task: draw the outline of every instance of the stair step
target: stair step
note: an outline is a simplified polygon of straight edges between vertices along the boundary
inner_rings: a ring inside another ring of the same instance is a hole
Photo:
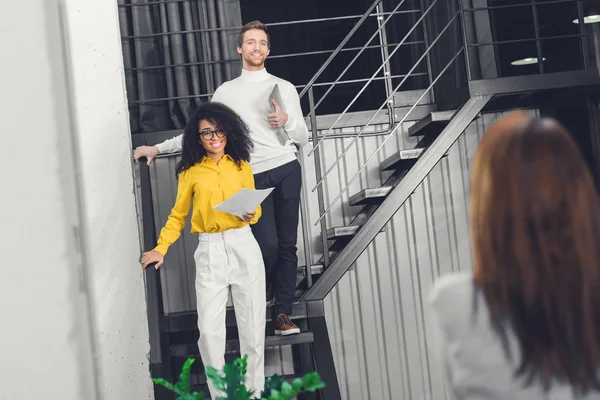
[[[314,275],[322,274],[324,270],[324,266],[321,264],[316,264],[311,266],[311,274]],[[301,270],[299,270],[299,274],[303,276],[303,277],[306,276],[305,270],[303,266]]]
[[[350,238],[356,234],[360,227],[358,226],[344,226],[340,227],[335,227],[328,229],[326,233],[327,235],[327,239],[330,240],[346,238]]]
[[[335,240],[337,241],[328,249],[333,252],[337,242],[342,242],[349,241],[356,233],[361,226],[352,225],[348,226],[334,227],[327,230],[327,240]],[[380,232],[384,232],[387,228],[387,224],[386,224]],[[345,242],[343,245],[345,246]]]
[[[412,149],[401,150],[395,153],[391,156],[384,160],[380,165],[380,169],[383,171],[390,170],[407,169],[411,167],[426,149],[424,148],[418,148]]]
[[[417,89],[415,90],[399,91],[394,94],[394,107],[409,107],[414,105],[424,93],[426,89]],[[424,97],[419,101],[418,105],[432,104],[431,91],[427,91]]]
[[[297,272],[299,273],[303,273],[305,270],[305,265],[298,265],[297,268]],[[318,270],[318,265],[312,265],[311,267],[311,271],[312,270],[317,268]]]
[[[298,334],[285,336],[267,336],[265,339],[265,348],[269,348],[278,347],[286,345],[295,345],[315,342],[313,332],[302,332]],[[197,346],[194,342],[193,344],[178,344],[170,346],[170,355],[174,357],[184,358],[191,357],[199,357],[196,351]],[[231,353],[238,352],[240,348],[239,341],[238,339],[233,339],[231,340],[227,340],[226,345],[226,353]]]
[[[436,111],[431,113],[414,124],[408,129],[408,136],[422,136],[432,134],[439,134],[452,118],[456,111],[457,110],[451,110],[447,111]]]
[[[379,204],[389,193],[393,188],[390,186],[383,186],[385,187],[363,189],[358,193],[350,197],[349,202],[350,206],[373,204]]]
[[[170,333],[194,331],[197,330],[197,315],[196,311],[188,311],[190,312],[172,313],[165,317],[167,322],[165,331],[161,333]],[[292,315],[290,317],[292,320],[305,319],[307,315],[306,303],[302,302],[295,302],[293,305]],[[226,314],[226,326],[231,327],[236,326],[236,322],[235,313],[233,307],[228,307]],[[272,306],[268,305],[266,310],[267,322],[272,322]]]

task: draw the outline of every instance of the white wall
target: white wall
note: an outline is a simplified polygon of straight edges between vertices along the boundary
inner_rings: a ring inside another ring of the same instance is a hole
[[[147,356],[149,345],[143,277],[139,262],[140,248],[135,206],[128,110],[124,82],[122,54],[116,1],[80,0],[63,0],[66,10],[74,93],[74,108],[77,118],[78,153],[81,165],[80,172],[85,202],[86,245],[90,256],[87,266],[94,294],[95,314],[98,336],[98,347],[101,390],[104,399],[148,399],[153,397]]]
[[[0,198],[0,253],[2,264],[0,286],[1,321],[0,348],[0,399],[13,400],[38,398],[72,400],[97,399],[88,294],[85,276],[81,271],[83,259],[77,231],[80,225],[69,122],[57,0],[31,0],[24,2],[0,0],[0,47],[2,54],[0,65],[0,110],[2,133],[0,168],[2,191]]]

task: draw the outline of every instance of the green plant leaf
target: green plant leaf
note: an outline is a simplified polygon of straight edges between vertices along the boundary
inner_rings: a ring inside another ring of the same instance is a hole
[[[213,385],[217,390],[224,391],[225,387],[225,379],[223,375],[217,370],[213,367],[209,366],[205,366],[205,374],[207,378],[211,381]]]
[[[174,386],[174,391],[179,394],[189,394],[190,388],[189,382],[177,382]]]
[[[272,389],[269,398],[269,400],[286,400],[278,390],[274,389]]]
[[[205,394],[203,393],[193,392],[195,393],[188,393],[184,394],[177,398],[177,400],[204,400],[205,396]]]
[[[248,355],[246,354],[241,358],[237,358],[234,362],[235,364],[239,366],[240,372],[245,376],[247,372],[247,363]]]
[[[238,392],[245,381],[245,376],[242,372],[243,368],[243,363],[238,359],[232,363],[226,364],[223,370],[225,377],[224,381],[225,385],[225,390],[228,399],[235,399]]]
[[[321,389],[325,387],[325,383],[321,381],[318,372],[311,372],[313,373],[306,374],[302,379],[303,386],[305,391],[313,392],[317,390]]]
[[[291,385],[296,392],[298,393],[302,392],[303,388],[303,381],[299,378],[295,378],[291,384]]]
[[[281,392],[286,398],[290,399],[294,397],[298,394],[290,384],[286,382],[284,382],[281,386]]]
[[[191,394],[193,398],[192,400],[204,400],[206,395],[205,394],[204,392],[194,392]]]
[[[276,374],[266,379],[264,388],[261,395],[261,398],[268,398],[270,393],[272,389],[280,390],[282,385],[285,381],[285,378]],[[300,380],[300,385],[302,384]]]
[[[254,394],[245,387],[247,368],[247,354],[245,356],[225,365],[222,372],[208,365],[205,369],[206,376],[212,383],[217,390],[224,393],[227,397],[219,397],[215,400],[250,400]],[[306,375],[301,379],[296,379],[290,384],[286,382],[284,377],[275,375],[265,380],[265,387],[261,397],[262,400],[289,400],[304,391],[314,392],[326,386],[316,371]],[[190,393],[190,381],[191,367],[195,360],[189,357],[184,364],[177,384],[172,384],[163,379],[153,379],[154,383],[178,394],[177,400],[204,400],[206,395],[201,392]]]
[[[162,378],[155,378],[151,380],[156,384],[164,387],[169,390],[174,391],[174,385]]]
[[[247,400],[253,398],[253,392],[248,390],[245,386],[246,385],[241,385],[237,391],[235,399],[238,400]]]
[[[182,371],[179,378],[179,382],[176,383],[175,387],[179,390],[184,393],[190,393],[190,379],[191,367],[195,360],[194,358],[187,358],[182,368]]]

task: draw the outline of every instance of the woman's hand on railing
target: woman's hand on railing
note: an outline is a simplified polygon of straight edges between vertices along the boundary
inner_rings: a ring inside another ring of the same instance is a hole
[[[164,260],[164,256],[160,253],[157,251],[154,250],[143,253],[141,260],[142,266],[142,268],[145,270],[147,266],[153,263],[156,263],[155,268],[156,269],[157,269],[163,264]]]
[[[134,154],[134,158],[137,164],[141,158],[146,158],[148,167],[152,163],[153,159],[159,154],[159,150],[157,146],[140,146],[135,149]]]

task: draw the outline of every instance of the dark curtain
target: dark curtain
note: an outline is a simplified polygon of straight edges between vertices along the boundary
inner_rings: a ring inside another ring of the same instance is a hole
[[[121,35],[132,133],[158,132],[183,128],[190,112],[199,104],[210,99],[210,95],[220,84],[237,76],[241,69],[241,61],[236,51],[238,31],[242,24],[239,0],[118,0]]]

